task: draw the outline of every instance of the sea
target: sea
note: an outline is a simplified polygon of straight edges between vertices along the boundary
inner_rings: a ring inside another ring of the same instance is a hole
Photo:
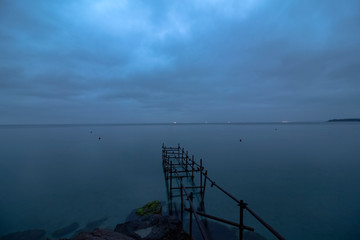
[[[114,229],[117,223],[123,222],[131,211],[150,201],[158,200],[168,207],[168,193],[162,165],[162,146],[177,147],[179,143],[198,163],[201,159],[209,177],[228,192],[247,203],[249,208],[287,239],[298,240],[318,240],[359,239],[360,232],[360,123],[334,122],[309,122],[305,123],[282,122],[272,123],[136,124],[42,125],[0,125],[0,236],[30,229],[44,229],[49,236],[56,230],[75,222],[79,224],[79,230],[92,222],[102,223],[100,227]],[[234,221],[239,222],[239,206],[221,192],[208,184],[206,189],[204,210],[209,214]],[[261,224],[245,210],[244,223],[268,239],[277,239]]]

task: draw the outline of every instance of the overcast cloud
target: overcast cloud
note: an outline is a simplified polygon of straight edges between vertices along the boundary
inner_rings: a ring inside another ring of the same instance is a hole
[[[360,117],[360,0],[318,0],[230,0],[134,1],[116,0],[40,1],[0,0],[0,124],[13,123],[102,123],[157,122],[282,121],[326,120],[331,118]]]

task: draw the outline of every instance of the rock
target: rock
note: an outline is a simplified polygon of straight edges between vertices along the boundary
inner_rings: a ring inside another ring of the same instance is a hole
[[[156,215],[145,216],[142,218],[135,221],[127,222],[122,224],[118,224],[115,229],[116,232],[122,233],[131,237],[137,240],[180,240],[189,239],[188,236],[182,229],[180,221],[174,217],[155,214]]]
[[[153,201],[146,204],[142,207],[137,210],[136,213],[137,214],[141,216],[151,215],[152,214],[160,214],[162,209],[162,207],[160,201],[156,201],[158,200],[154,201]]]
[[[35,230],[29,230],[21,232],[11,233],[0,238],[0,240],[38,240],[42,239],[46,232],[43,230],[33,229]]]
[[[71,224],[55,231],[52,234],[53,237],[58,238],[69,234],[73,232],[79,228],[79,223],[75,222]]]
[[[153,201],[144,205],[143,207],[132,210],[128,216],[126,217],[125,222],[142,221],[144,220],[144,217],[155,214],[162,214],[162,206],[160,202],[158,201]],[[146,212],[148,214],[143,214]],[[151,208],[152,210],[148,209]],[[139,211],[140,213],[140,214],[138,213]]]
[[[154,227],[147,227],[149,228],[141,229],[134,232],[142,238],[144,238],[148,236],[152,231]]]
[[[85,229],[87,232],[83,231],[71,240],[115,240],[119,239],[124,240],[190,240],[189,236],[182,229],[181,222],[176,217],[168,216],[162,216],[162,212],[161,203],[158,201],[153,201],[134,211],[127,218],[128,221],[122,224],[118,224],[115,229],[114,232],[109,230],[96,229],[93,231],[90,229],[101,224],[108,219],[104,218],[88,223]]]
[[[85,232],[81,233],[71,240],[134,240],[134,239],[130,237],[120,233],[109,230],[100,229],[96,229],[91,233],[87,233]]]

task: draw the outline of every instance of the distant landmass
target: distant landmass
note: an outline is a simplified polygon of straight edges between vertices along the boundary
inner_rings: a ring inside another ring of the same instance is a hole
[[[360,118],[347,118],[343,119],[333,119],[327,121],[329,122],[360,122]]]

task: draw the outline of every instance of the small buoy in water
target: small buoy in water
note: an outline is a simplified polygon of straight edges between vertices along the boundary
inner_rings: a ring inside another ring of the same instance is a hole
[[[242,142],[242,139],[240,139],[240,142]]]
[[[274,130],[277,131],[279,129],[275,128]]]
[[[93,133],[91,130],[90,133]]]
[[[101,137],[97,138],[100,140],[101,140]]]

